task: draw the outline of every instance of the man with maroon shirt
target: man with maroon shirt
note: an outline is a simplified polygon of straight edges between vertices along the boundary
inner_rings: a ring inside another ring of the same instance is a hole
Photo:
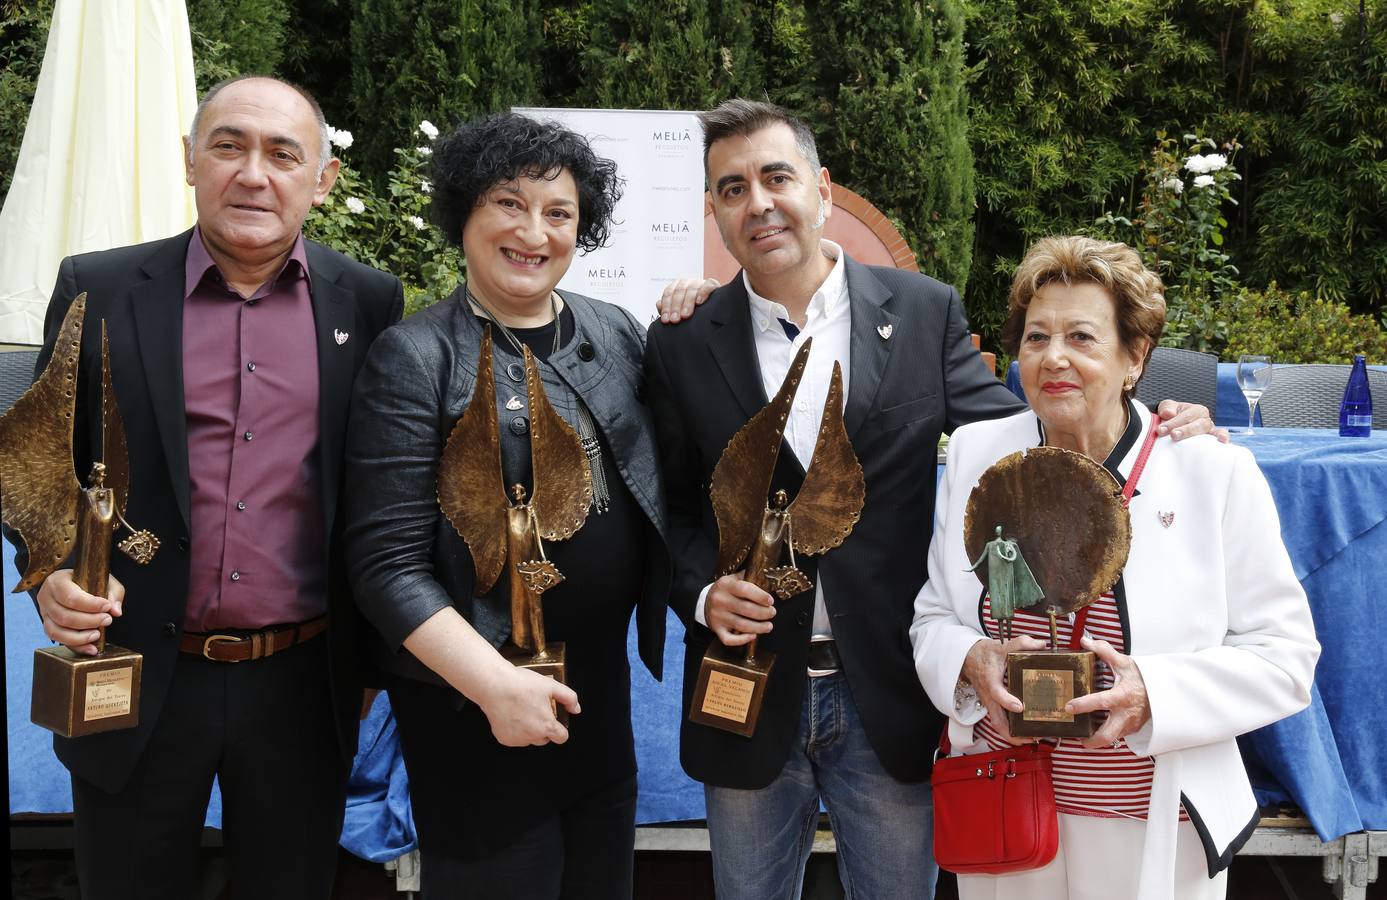
[[[73,585],[70,568],[51,574],[35,595],[47,635],[81,653],[95,653],[96,628],[107,625],[111,641],[145,654],[138,728],[73,739],[55,738],[55,751],[72,773],[78,870],[83,898],[184,898],[194,895],[202,824],[214,776],[220,781],[226,853],[233,897],[325,898],[330,895],[361,692],[354,646],[355,612],[343,578],[338,509],[351,382],[373,338],[402,314],[401,282],[301,237],[306,213],[325,199],[337,175],[321,110],[305,91],[270,78],[246,77],[218,84],[202,101],[185,144],[187,182],[195,188],[198,221],[194,230],[169,239],[64,259],[47,315],[39,369],[48,363],[62,318],[74,297],[88,291],[74,444],[75,470],[84,476],[100,450],[101,319],[108,326],[115,391],[128,435],[131,471],[128,517],[158,535],[162,548],[147,568],[113,552],[109,596],[89,596]]]

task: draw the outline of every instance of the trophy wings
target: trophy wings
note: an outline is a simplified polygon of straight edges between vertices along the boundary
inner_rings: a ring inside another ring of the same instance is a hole
[[[3,521],[18,533],[29,551],[28,565],[14,592],[32,589],[65,561],[75,546],[81,486],[74,473],[72,445],[77,376],[86,299],[85,292],[74,300],[66,313],[47,366],[32,385],[0,420],[0,489],[3,493]]]
[[[865,501],[865,476],[851,445],[843,419],[843,384],[840,364],[835,361],[829,390],[813,455],[801,487],[789,509],[792,545],[795,551],[814,555],[821,554],[840,545],[851,532],[859,517]]]
[[[473,394],[467,409],[455,424],[444,446],[439,463],[437,482],[438,501],[442,511],[467,545],[473,558],[475,573],[475,594],[484,594],[494,586],[503,569],[506,553],[506,511],[508,506],[500,460],[499,434],[496,408],[491,331],[487,325],[482,342]]]
[[[1109,471],[1083,454],[1052,447],[1040,447],[1009,454],[984,471],[970,496],[965,511],[964,538],[969,560],[978,559],[1000,524],[1005,538],[1015,539],[1044,595],[1043,606],[1064,615],[1091,604],[1115,583],[1126,563],[1131,539],[1130,516],[1121,501],[1121,490]],[[984,585],[988,582],[985,565],[975,571]]]
[[[531,415],[530,432],[533,489],[530,503],[535,515],[540,536],[547,540],[565,540],[583,525],[592,502],[592,478],[589,463],[582,442],[572,427],[559,416],[546,398],[537,364],[526,346],[524,352],[528,397]]]
[[[719,531],[718,577],[741,569],[752,545],[756,542],[788,416],[794,396],[806,365],[813,338],[804,341],[775,397],[736,432],[721,455],[712,473],[710,496]]]

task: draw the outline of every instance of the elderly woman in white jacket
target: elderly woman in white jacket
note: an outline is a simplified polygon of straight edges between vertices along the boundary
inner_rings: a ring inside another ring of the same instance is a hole
[[[1129,507],[1133,534],[1129,558],[1117,586],[1091,607],[1081,644],[1099,656],[1098,691],[1069,702],[1068,712],[1105,711],[1106,718],[1093,738],[1060,740],[1053,757],[1060,831],[1058,855],[1045,867],[1006,875],[960,875],[962,899],[1136,897],[1148,900],[1223,898],[1230,859],[1254,829],[1258,812],[1234,738],[1306,707],[1319,648],[1304,593],[1293,573],[1268,487],[1249,451],[1203,436],[1179,442],[1156,440]],[[1022,609],[1013,621],[1012,640],[1001,644],[964,546],[964,509],[973,486],[992,463],[1016,450],[1043,445],[1083,452],[1125,484],[1151,422],[1149,412],[1133,400],[1134,388],[1165,324],[1161,282],[1129,247],[1080,237],[1043,239],[1027,254],[1014,279],[1003,343],[1019,360],[1021,378],[1032,412],[962,427],[952,436],[929,555],[929,579],[917,598],[910,634],[918,675],[931,699],[948,717],[953,752],[981,752],[1007,745],[1006,712],[1023,708],[1004,684],[1004,659],[1010,650],[1040,649],[1049,621]],[[1068,640],[1072,623],[1061,622],[1061,642]]]

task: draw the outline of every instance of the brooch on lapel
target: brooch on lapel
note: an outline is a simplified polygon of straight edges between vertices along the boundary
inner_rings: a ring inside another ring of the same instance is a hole
[[[893,326],[890,324],[886,324],[877,326],[877,330],[880,336],[884,340],[889,340],[893,331]]]
[[[1169,512],[1158,512],[1158,518],[1161,524],[1165,528],[1170,528],[1174,522],[1175,516],[1174,510]]]
[[[344,345],[347,341],[349,337],[349,333],[334,329],[334,338],[337,345]]]

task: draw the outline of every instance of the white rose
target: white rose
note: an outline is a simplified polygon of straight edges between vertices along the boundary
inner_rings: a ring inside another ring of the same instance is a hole
[[[329,138],[329,142],[333,145],[345,150],[350,148],[353,143],[353,136],[351,132],[346,130],[339,130],[327,125]]]
[[[1199,188],[1209,187],[1214,185],[1215,181],[1214,176],[1206,174],[1200,174],[1193,181],[1194,187]]]
[[[1205,172],[1215,172],[1227,167],[1228,163],[1226,155],[1220,154],[1211,154],[1204,156]]]
[[[407,219],[414,227],[417,230],[423,230],[426,228],[426,224],[422,218],[418,216],[411,216]]]
[[[429,140],[433,140],[437,138],[439,133],[438,128],[426,119],[419,124],[418,128],[419,132],[425,135]]]
[[[1187,170],[1197,175],[1208,173],[1207,162],[1204,156],[1196,154],[1185,161],[1184,166]]]
[[[420,182],[420,189],[423,193],[427,194],[431,193],[432,188],[430,180],[424,180]]]
[[[346,199],[345,204],[349,212],[353,214],[360,214],[364,212],[366,207],[363,201],[355,197],[350,197]]]
[[[429,157],[433,152],[431,148],[427,146],[420,146],[416,148],[416,149],[419,154],[425,157]]]
[[[1170,176],[1161,183],[1161,187],[1166,190],[1178,194],[1182,193],[1184,186],[1182,179],[1177,176]]]

